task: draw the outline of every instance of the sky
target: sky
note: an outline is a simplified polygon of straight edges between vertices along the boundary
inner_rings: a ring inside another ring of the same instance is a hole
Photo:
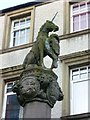
[[[0,0],[0,10],[14,6],[25,3],[30,2],[36,1],[34,0]]]

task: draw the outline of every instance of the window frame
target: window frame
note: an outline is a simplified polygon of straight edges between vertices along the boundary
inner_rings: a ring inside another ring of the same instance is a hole
[[[90,12],[90,9],[87,4],[88,4],[89,1],[81,1],[83,2],[76,3],[70,6],[72,7],[69,8],[71,8],[70,12],[71,10],[70,15],[70,30],[71,34],[73,32],[78,32],[84,30],[89,29],[89,20],[87,20],[89,12]],[[74,30],[74,25],[72,24],[74,24],[73,20],[74,16],[78,16],[77,15],[79,16],[79,26],[78,30]],[[86,27],[85,28],[81,28],[81,16],[82,14],[86,14],[86,21],[87,19],[86,23]],[[81,10],[80,8],[80,4],[81,5],[84,4],[85,4],[86,7]],[[77,11],[73,11],[73,7],[75,6],[78,6],[78,10]]]
[[[88,75],[90,72],[90,65],[86,65],[82,66],[73,68],[70,69],[70,113],[71,115],[76,114],[78,113],[74,113],[73,108],[74,110],[73,106],[74,104],[73,97],[74,93],[73,95],[74,90],[73,92],[73,87],[74,83],[76,83],[85,82],[85,81],[89,82],[90,78],[90,76]],[[87,73],[87,77],[85,78],[80,78],[81,72],[80,70],[84,68],[86,68],[86,72],[84,73]],[[75,80],[73,78],[73,70],[78,70],[79,76],[79,78]],[[79,112],[78,114],[80,114]],[[89,84],[89,83],[88,82],[88,84]],[[87,89],[88,89],[88,88],[87,87]]]
[[[14,86],[14,81],[9,81],[11,82],[6,82],[4,90],[4,95],[3,104],[2,117],[3,118],[5,118],[6,111],[6,107],[7,103],[6,105],[7,99],[7,97],[10,95],[16,95],[16,93],[12,92],[7,92],[7,90],[8,86],[7,88],[8,83],[13,83]],[[19,117],[19,118],[23,118],[23,107],[20,106]],[[7,117],[7,119],[8,119],[8,118]]]
[[[5,14],[5,26],[4,27],[5,31],[4,29],[5,33],[4,31],[3,45],[3,49],[11,48],[23,46],[33,42],[34,28],[34,22],[32,21],[34,21],[35,7],[36,6],[31,6],[33,7],[26,8],[19,10],[18,10],[11,12]],[[24,44],[16,46],[12,47],[14,46],[10,47],[10,40],[11,34],[10,34],[12,27],[11,29],[12,24],[12,20],[13,22],[16,18],[20,18],[25,17],[28,16],[30,16],[31,20],[30,23],[31,21],[30,26],[30,30],[31,28],[30,34],[29,43]]]
[[[25,16],[27,17],[22,17],[19,19],[13,20],[12,22],[10,36],[11,36],[10,39],[10,43],[9,47],[13,47],[18,46],[25,44],[28,44],[29,42],[29,38],[28,36],[28,41],[25,43],[18,43],[19,44],[15,43],[17,44],[14,43],[18,40],[17,39],[14,41],[15,38],[14,35],[17,30],[19,33],[19,42],[20,42],[21,38],[20,40],[21,35],[20,34],[21,30],[25,30],[25,37],[24,35],[25,39],[24,42],[26,41],[26,28],[27,30],[29,27],[30,32],[29,30],[29,35],[30,37],[31,27],[31,26],[27,25],[29,26],[26,26],[26,20],[25,22],[25,26],[22,27],[24,28],[19,28],[22,26],[19,25],[17,29],[14,29],[14,26],[15,22],[19,22],[20,25],[20,21],[24,19],[24,20],[30,18],[30,25],[31,25],[31,16]]]

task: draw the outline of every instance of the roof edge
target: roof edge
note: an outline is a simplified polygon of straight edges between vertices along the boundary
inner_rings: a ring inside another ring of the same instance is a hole
[[[11,7],[0,10],[0,14],[4,14],[8,12],[9,12],[23,8],[24,8],[37,5],[38,4],[43,3],[41,2],[29,2],[22,4]]]

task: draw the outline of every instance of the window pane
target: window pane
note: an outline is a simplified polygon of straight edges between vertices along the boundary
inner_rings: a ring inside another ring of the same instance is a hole
[[[81,14],[80,17],[80,27],[81,29],[85,29],[87,27],[86,16],[86,12],[85,14]]]
[[[90,11],[88,14],[88,28],[90,28]]]
[[[88,67],[88,78],[90,78],[90,67]]]
[[[72,78],[72,80],[79,80],[79,75],[77,74],[78,75],[73,75]]]
[[[30,24],[30,18],[27,18],[26,20],[26,24]]]
[[[15,28],[19,26],[19,22],[14,22],[14,26]]]
[[[72,71],[72,80],[78,80],[79,78],[79,69],[76,69]]]
[[[20,40],[22,40],[22,42],[25,38],[25,29],[22,29],[20,32]]]
[[[25,29],[21,29],[23,30],[20,30],[20,37],[23,36],[25,36]]]
[[[19,44],[24,44],[26,42],[25,39],[26,41],[25,36],[25,29],[22,29],[20,32],[20,37]]]
[[[30,28],[27,28],[26,31],[26,38],[28,38],[30,33]]]
[[[14,33],[14,37],[19,37],[19,31],[15,31]]]
[[[74,6],[73,7],[73,11],[75,11],[79,9],[79,7],[80,6],[76,5]]]
[[[73,103],[73,114],[78,114],[88,112],[88,82],[86,81],[81,82],[73,83],[73,97],[72,95]]]
[[[15,46],[19,45],[19,38],[14,38],[13,42],[13,46]]]
[[[88,72],[90,72],[90,67],[88,67]]]
[[[10,87],[14,86],[13,85],[13,83],[8,83],[7,86],[7,88]]]
[[[12,88],[7,88],[7,93],[12,92]]]
[[[12,89],[13,83],[8,83],[7,85],[7,89],[6,93],[12,92]]]
[[[85,2],[84,4],[82,4],[80,5],[80,9],[84,9],[86,6]]]
[[[29,38],[30,32],[30,28],[27,28],[26,31],[26,41],[29,42]]]
[[[72,74],[75,75],[79,74],[79,69],[76,69],[72,71]]]
[[[88,8],[90,8],[90,0],[87,4]]]
[[[20,26],[26,25],[25,24],[25,20],[21,20],[20,22]]]
[[[90,71],[88,74],[88,78],[90,78]]]
[[[18,119],[19,117],[19,112],[20,106],[17,100],[17,98],[15,94],[13,95],[9,95],[7,96],[6,109],[5,119],[8,120],[12,120],[9,118],[17,118],[17,120],[20,120]],[[7,119],[8,118],[10,119]]]
[[[87,67],[82,68],[80,69],[80,73],[86,73],[87,71]]]
[[[75,16],[73,18],[73,30],[75,31],[79,30],[79,15]]]
[[[86,73],[82,73],[84,74],[80,74],[80,78],[83,79],[87,78],[88,76],[88,74]]]
[[[83,67],[85,68],[81,68],[80,71],[80,78],[83,79],[88,77],[87,71],[87,67]]]

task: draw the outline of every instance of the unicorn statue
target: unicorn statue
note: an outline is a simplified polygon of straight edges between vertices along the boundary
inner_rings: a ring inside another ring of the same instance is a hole
[[[53,61],[52,64],[51,68],[57,68],[57,63],[59,52],[59,36],[56,34],[51,34],[49,37],[49,33],[51,32],[55,32],[59,30],[59,27],[56,25],[51,21],[47,20],[41,27],[39,32],[38,33],[38,37],[37,35],[36,41],[33,45],[31,50],[30,51],[26,56],[23,63],[23,67],[25,68],[29,66],[30,65],[35,65],[33,64],[43,67],[45,67],[43,62],[43,58],[48,55]]]
[[[59,86],[58,81],[57,83],[58,76],[54,73],[52,69],[55,68],[57,68],[58,64],[57,64],[59,52],[60,51],[59,42],[59,36],[56,34],[53,33],[57,31],[59,30],[59,27],[53,23],[53,20],[51,21],[47,20],[41,27],[38,33],[38,35],[36,39],[36,42],[34,42],[32,47],[28,54],[26,56],[24,60],[23,65],[24,70],[23,71],[20,75],[20,80],[16,81],[16,82],[13,87],[13,92],[15,92],[17,93],[17,97],[20,104],[20,105],[24,107],[27,103],[29,103],[33,101],[40,101],[47,103],[52,109],[57,100],[59,101],[63,100],[63,94],[61,89]],[[48,70],[45,66],[43,60],[44,57],[48,55],[52,60],[52,63],[50,68]],[[54,32],[51,34],[49,35],[50,32]],[[54,15],[54,17],[53,19],[56,17]]]

